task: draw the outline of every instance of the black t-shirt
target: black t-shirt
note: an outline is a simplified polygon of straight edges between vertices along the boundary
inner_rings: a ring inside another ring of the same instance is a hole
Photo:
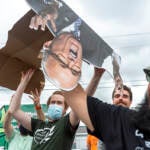
[[[95,129],[92,133],[88,130],[88,132],[89,132],[100,139],[105,143],[106,147],[107,150],[150,150],[150,141],[145,140],[144,138],[144,134],[142,133],[136,128],[131,120],[131,117],[130,117],[133,112],[134,111],[120,106],[116,106],[101,102],[101,101],[97,99],[92,97],[88,97],[87,100],[88,110],[90,118]]]
[[[32,146],[31,150],[71,150],[71,149],[75,135],[76,129],[78,128],[73,128],[69,120],[69,115],[65,115],[67,116],[63,117],[57,121],[53,122],[46,121],[42,121],[37,119],[33,119],[32,117],[32,124],[33,138]]]

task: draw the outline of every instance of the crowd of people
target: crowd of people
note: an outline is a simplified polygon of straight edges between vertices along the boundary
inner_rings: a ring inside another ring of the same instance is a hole
[[[67,150],[71,149],[75,134],[79,124],[79,120],[83,121],[87,127],[88,133],[96,137],[104,142],[105,148],[110,150],[123,149],[127,150],[134,149],[149,149],[149,131],[150,133],[149,123],[150,123],[149,119],[150,83],[148,86],[143,102],[137,111],[129,109],[132,101],[132,94],[131,89],[124,85],[123,87],[123,91],[117,90],[115,89],[112,93],[113,105],[105,103],[100,100],[96,98],[92,97],[96,89],[101,76],[105,70],[101,69],[95,68],[94,75],[90,82],[88,87],[84,90],[79,83],[74,89],[70,91],[66,91],[62,90],[54,92],[50,97],[47,102],[48,111],[47,112],[47,121],[45,118],[40,106],[39,94],[38,91],[32,92],[32,98],[36,107],[35,107],[38,115],[38,119],[33,118],[28,114],[24,112],[20,109],[22,95],[31,78],[34,73],[34,69],[29,69],[26,73],[22,74],[22,77],[19,85],[15,93],[12,97],[10,103],[9,108],[6,115],[4,125],[6,136],[9,142],[9,149],[13,149],[17,145],[21,144],[20,147],[24,149],[30,147],[29,149],[56,149],[60,150],[64,149]],[[14,130],[11,124],[12,115],[18,122],[19,128],[20,130],[20,134]],[[72,108],[71,112],[66,115],[68,105]],[[147,70],[146,75],[148,79],[149,73]],[[48,69],[54,69],[50,66],[48,66]],[[73,68],[67,67],[68,70]],[[68,61],[72,61],[71,59]],[[63,47],[63,41],[62,44]]]
[[[91,136],[87,138],[87,150],[96,150],[100,139],[104,146],[100,149],[113,150],[150,150],[150,68],[143,69],[146,75],[146,78],[149,83],[142,102],[137,108],[137,110],[130,109],[132,101],[132,90],[124,84],[120,90],[115,88],[112,92],[112,104],[108,104],[93,96],[96,90],[101,77],[105,71],[105,69],[95,67],[93,76],[86,89],[83,89],[81,84],[77,83],[81,76],[82,60],[82,45],[71,33],[63,32],[57,36],[54,40],[44,43],[44,47],[46,55],[44,58],[43,70],[45,75],[51,80],[55,81],[56,85],[60,87],[60,91],[56,91],[47,99],[47,115],[45,116],[40,103],[40,95],[41,91],[38,91],[35,86],[35,91],[32,91],[30,97],[33,101],[37,114],[37,118],[34,118],[20,108],[22,96],[34,73],[34,69],[30,69],[22,74],[21,80],[15,93],[11,98],[8,111],[5,116],[4,127],[6,138],[9,144],[8,150],[12,150],[16,149],[21,150],[71,150],[77,129],[81,120],[86,125],[88,134]],[[11,124],[12,118],[17,119],[19,131],[13,128]],[[67,113],[69,105],[71,107],[71,111]],[[34,23],[32,17],[32,26],[34,29]],[[71,87],[71,89],[67,90],[66,89]],[[36,28],[38,27],[36,22]]]

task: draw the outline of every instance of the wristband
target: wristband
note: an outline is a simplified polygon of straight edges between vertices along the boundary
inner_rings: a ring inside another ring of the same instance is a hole
[[[35,105],[35,109],[38,110],[42,109],[41,108],[41,106],[39,105]]]

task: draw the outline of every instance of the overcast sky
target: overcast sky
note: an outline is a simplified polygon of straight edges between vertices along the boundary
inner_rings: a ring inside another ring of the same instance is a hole
[[[145,67],[150,66],[149,60],[150,54],[150,0],[93,0],[95,1],[89,0],[84,1],[82,0],[65,0],[78,14],[82,18],[119,54],[122,58],[121,65],[121,73],[124,83],[128,85],[132,88],[133,94],[133,106],[137,105],[142,98],[147,84],[145,80],[145,76],[142,70]],[[7,39],[7,31],[11,29],[14,23],[30,9],[24,0],[14,0],[12,1],[3,1],[0,7],[0,17],[1,21],[0,32],[0,48],[4,45]],[[113,82],[112,78],[108,83],[103,78],[96,94],[96,96],[106,101],[111,102],[111,92],[113,88]],[[92,74],[93,67],[88,65],[84,65],[83,76],[81,80],[85,88]],[[12,93],[11,91],[6,94],[6,90],[2,90],[4,91],[0,91],[0,104],[7,103],[9,102],[9,98]],[[111,73],[111,58],[109,58],[104,62],[103,66],[107,68]],[[46,101],[45,97],[48,97],[50,90],[44,90],[42,97]],[[45,89],[56,89],[51,84],[47,83],[48,85]],[[29,100],[24,100],[24,104],[25,103],[29,102]],[[110,94],[106,94],[105,90]]]

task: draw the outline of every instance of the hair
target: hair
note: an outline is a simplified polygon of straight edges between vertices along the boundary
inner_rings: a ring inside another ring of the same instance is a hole
[[[48,98],[47,103],[47,107],[50,103],[51,99],[53,95],[58,94],[63,96],[64,98],[64,93],[61,91],[57,91],[53,92],[53,94]],[[67,103],[65,102],[67,101],[64,101],[65,109],[69,108],[68,107]]]
[[[136,113],[132,113],[134,114],[130,116],[132,117],[131,119],[134,123],[137,128],[143,133],[144,133],[145,138],[150,138],[148,137],[150,134],[150,109],[149,98],[147,92],[146,92],[145,96],[142,103],[141,103],[137,109],[137,112]]]
[[[129,91],[128,92],[130,97],[130,101],[132,101],[132,93],[131,88],[125,85],[123,85],[123,90]],[[114,98],[115,91],[115,87],[112,93],[112,98]]]

